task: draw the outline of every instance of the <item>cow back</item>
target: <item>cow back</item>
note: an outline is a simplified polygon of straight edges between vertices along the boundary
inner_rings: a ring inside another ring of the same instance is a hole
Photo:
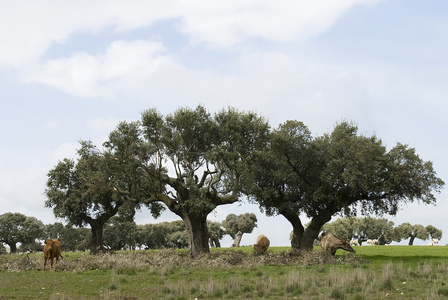
[[[268,250],[270,243],[269,239],[264,235],[260,235],[257,239],[257,243],[253,245],[254,251],[254,252],[258,254],[262,254],[266,252]]]

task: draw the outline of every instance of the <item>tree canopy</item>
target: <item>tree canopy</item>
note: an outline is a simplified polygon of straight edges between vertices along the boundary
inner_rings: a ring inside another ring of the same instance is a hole
[[[139,170],[139,165],[134,152],[142,150],[136,142],[135,137],[138,133],[138,123],[120,123],[115,131],[110,134],[110,139],[105,144],[106,149],[101,151],[88,141],[80,141],[81,147],[78,151],[78,160],[65,159],[57,164],[55,168],[49,171],[46,191],[47,199],[45,206],[53,208],[55,217],[64,218],[76,226],[90,225],[92,233],[91,252],[95,253],[103,247],[103,228],[107,221],[118,213],[131,219],[135,212],[135,207],[140,204],[140,194],[142,185],[148,190],[149,186],[142,183],[144,179]],[[157,216],[160,210],[153,210],[153,215]]]
[[[258,153],[251,165],[246,183],[247,192],[256,203],[270,215],[281,214],[292,224],[293,230],[292,246],[293,252],[303,249],[311,249],[314,241],[317,237],[322,226],[337,214],[354,215],[359,208],[362,214],[396,214],[402,203],[417,201],[427,204],[434,204],[436,199],[432,192],[438,192],[444,184],[433,169],[431,162],[425,162],[416,154],[414,149],[399,143],[389,151],[376,136],[369,137],[358,134],[358,127],[348,122],[337,124],[331,133],[316,137],[312,136],[309,130],[303,123],[295,121],[287,121],[271,133],[269,147],[264,151]],[[309,226],[305,228],[300,218],[302,215],[311,219]]]
[[[157,152],[152,158],[148,157],[145,168],[147,176],[160,188],[147,197],[153,201],[161,201],[173,212],[181,218],[184,222],[188,237],[190,254],[194,257],[200,253],[209,251],[209,236],[207,226],[207,215],[219,205],[231,204],[239,200],[241,192],[241,177],[254,150],[263,146],[267,139],[269,125],[264,119],[251,112],[240,112],[232,108],[218,112],[213,117],[203,106],[199,106],[195,109],[181,108],[173,114],[164,117],[153,109],[145,111],[142,115],[143,134],[145,142]]]
[[[408,245],[413,245],[415,239],[417,238],[422,240],[426,240],[431,236],[426,227],[420,224],[416,224],[412,225],[412,224],[406,222],[406,223],[401,224],[395,228],[395,235],[397,240],[405,239],[409,238],[409,242]],[[438,234],[440,231],[440,238],[441,236],[441,231],[432,226],[430,226],[430,230],[435,230],[431,232],[437,234],[435,235],[439,236]]]
[[[164,222],[153,224],[137,225],[138,234],[137,237],[137,243],[140,247],[144,247],[145,249],[176,248],[188,248],[188,242],[183,221],[179,220],[178,221],[168,222]]]
[[[40,221],[33,217],[28,217],[22,214],[18,213],[11,213],[9,212],[4,214],[0,215],[0,242],[7,244],[10,248],[11,253],[16,253],[17,249],[17,243],[28,244],[34,244],[36,240],[43,237],[44,233],[44,224]]]
[[[257,218],[255,214],[251,213],[247,213],[239,215],[231,214],[227,215],[226,219],[222,222],[222,226],[226,229],[226,234],[230,235],[234,240],[237,233],[240,232],[243,234],[246,233],[251,233],[256,226],[257,228]]]
[[[373,240],[374,239],[378,240],[379,245],[389,244],[393,241],[399,242],[409,238],[409,245],[413,245],[415,238],[423,240],[427,240],[429,237],[433,239],[441,239],[443,231],[431,225],[425,226],[418,224],[413,225],[409,223],[403,223],[395,227],[393,222],[383,218],[363,217],[365,218],[351,217],[346,217],[344,218],[340,218],[330,223],[325,224],[322,228],[322,230],[331,232],[348,241],[353,239],[357,241],[360,245],[369,239]]]
[[[82,142],[78,161],[64,159],[48,175],[46,207],[52,207],[56,217],[64,218],[77,226],[90,225],[92,229],[92,252],[102,245],[103,227],[109,219],[117,214],[131,220],[136,209],[146,204],[156,218],[166,207],[180,217],[185,227],[190,255],[195,258],[200,252],[209,252],[209,237],[207,217],[217,206],[235,203],[245,195],[269,215],[283,215],[293,226],[292,252],[311,248],[323,225],[336,215],[375,214],[396,214],[403,203],[418,201],[425,204],[435,204],[434,192],[439,192],[444,183],[436,174],[430,161],[423,161],[416,153],[415,149],[399,143],[389,150],[378,137],[359,135],[357,126],[348,122],[337,124],[331,133],[316,136],[300,121],[286,121],[273,131],[265,119],[252,112],[242,112],[230,107],[212,115],[200,104],[195,109],[181,108],[165,116],[154,109],[144,111],[139,122],[120,122],[103,145],[105,150],[100,151],[89,142]],[[302,217],[312,219],[308,227],[302,226]]]
[[[375,218],[368,216],[370,217],[351,217],[339,218],[333,222],[325,224],[322,228],[325,231],[331,232],[348,241],[355,240],[361,245],[369,239],[373,240],[374,239],[378,240],[380,245],[390,244],[393,241],[401,241],[395,235],[394,223],[384,218]]]
[[[112,250],[131,249],[135,249],[137,243],[138,237],[137,238],[138,233],[137,226],[135,222],[119,216],[114,216],[107,222],[104,228],[104,245]]]

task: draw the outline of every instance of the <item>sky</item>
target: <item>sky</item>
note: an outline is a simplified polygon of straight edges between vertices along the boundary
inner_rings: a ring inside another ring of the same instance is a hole
[[[414,147],[422,159],[431,161],[439,177],[448,182],[447,132],[448,124],[448,54],[448,2],[444,0],[252,0],[242,1],[170,0],[160,1],[114,0],[102,1],[0,0],[0,213],[16,212],[35,217],[47,224],[64,221],[55,218],[51,209],[44,207],[47,173],[62,159],[75,157],[80,140],[90,140],[99,147],[119,122],[139,120],[144,109],[155,108],[166,116],[181,107],[194,108],[201,103],[212,113],[230,106],[246,111],[254,111],[267,118],[273,129],[287,120],[303,121],[315,136],[330,132],[339,121],[351,121],[358,125],[360,134],[378,136],[389,149],[399,142]],[[243,235],[241,245],[254,244],[258,235],[265,234],[274,246],[288,246],[291,226],[282,216],[266,217],[256,206],[243,201],[238,204],[218,207],[208,218],[214,221],[223,221],[228,214],[256,213],[258,221],[253,233]],[[445,232],[439,244],[448,245],[447,192],[443,190],[437,196],[437,205],[405,204],[396,216],[384,216],[398,225],[404,222],[434,226]],[[155,221],[146,209],[136,215],[137,224],[177,220],[177,216],[168,211]],[[221,243],[229,247],[232,242],[228,235]],[[416,240],[416,244],[426,245],[428,241]]]

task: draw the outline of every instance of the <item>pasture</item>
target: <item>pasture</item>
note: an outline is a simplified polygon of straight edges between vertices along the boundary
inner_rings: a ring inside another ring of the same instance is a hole
[[[448,246],[362,246],[354,248],[358,253],[353,254],[338,250],[336,257],[331,257],[317,250],[299,257],[289,257],[289,247],[271,247],[266,255],[254,256],[250,247],[212,249],[211,253],[192,260],[184,250],[131,251],[94,256],[84,253],[63,253],[65,259],[56,264],[56,272],[42,272],[43,254],[34,254],[0,255],[0,299],[197,299],[444,299],[448,298]]]

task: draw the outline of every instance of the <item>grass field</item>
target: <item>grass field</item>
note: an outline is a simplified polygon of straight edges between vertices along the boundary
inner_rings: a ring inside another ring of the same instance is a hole
[[[363,246],[354,248],[358,251],[355,255],[339,250],[335,258],[327,256],[317,250],[299,257],[289,257],[289,248],[273,247],[266,256],[254,256],[250,247],[212,249],[211,253],[192,260],[185,251],[176,250],[121,252],[97,256],[81,253],[63,253],[65,259],[56,264],[56,272],[41,272],[43,255],[0,255],[0,299],[197,299],[448,299],[448,247],[442,246],[433,247],[425,246]]]

